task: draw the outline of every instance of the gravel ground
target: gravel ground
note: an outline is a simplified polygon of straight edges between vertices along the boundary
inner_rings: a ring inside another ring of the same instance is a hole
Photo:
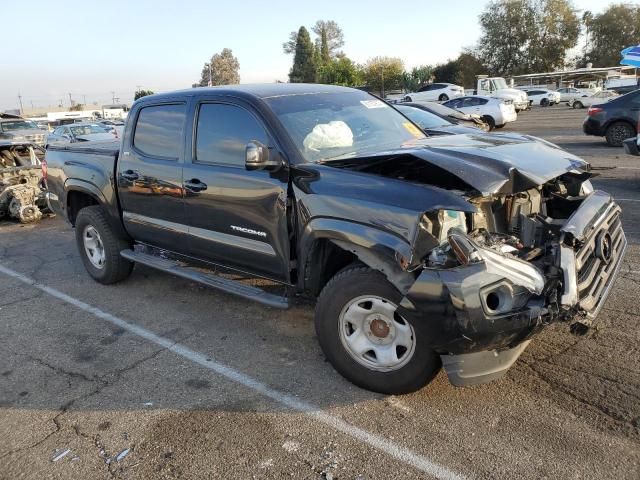
[[[286,312],[266,308],[139,266],[124,283],[106,287],[90,281],[76,253],[72,230],[59,218],[47,218],[34,227],[0,222],[0,265],[39,282],[33,286],[0,270],[0,478],[66,479],[123,478],[317,478],[350,479],[409,478],[640,478],[640,310],[636,302],[640,294],[640,162],[596,138],[582,136],[581,123],[585,112],[557,106],[524,113],[504,131],[519,131],[542,137],[591,161],[598,175],[593,184],[614,194],[621,203],[630,244],[621,275],[597,323],[585,337],[572,336],[564,325],[552,326],[537,337],[504,379],[487,385],[458,389],[451,386],[442,372],[431,385],[412,395],[388,397],[361,390],[343,380],[324,359],[313,334],[313,306],[299,302]]]

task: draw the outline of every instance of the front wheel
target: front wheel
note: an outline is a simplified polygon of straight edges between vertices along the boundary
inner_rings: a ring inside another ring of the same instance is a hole
[[[113,230],[102,207],[98,206],[90,206],[82,209],[77,215],[75,228],[76,240],[80,255],[87,271],[94,280],[104,284],[110,284],[123,280],[129,276],[133,268],[133,263],[123,258],[120,254],[122,250],[131,248],[130,242],[116,234]]]
[[[406,96],[405,98],[404,96],[404,102],[411,102],[413,101],[411,97],[410,96]]]
[[[573,109],[577,109],[580,108],[580,109],[584,108],[584,106],[581,102],[577,101],[573,103]]]
[[[544,107],[548,107],[550,105],[550,101],[546,98],[543,98],[540,103],[541,106]]]
[[[315,319],[316,331],[320,345],[325,355],[337,371],[354,384],[372,391],[389,394],[400,394],[416,391],[431,381],[441,367],[440,358],[425,344],[426,336],[422,323],[406,320],[396,310],[403,296],[390,284],[382,273],[366,267],[352,267],[342,271],[332,278],[322,291],[317,303]]]
[[[450,100],[449,99],[449,97],[445,94],[441,94],[438,99],[438,100],[442,102]]]

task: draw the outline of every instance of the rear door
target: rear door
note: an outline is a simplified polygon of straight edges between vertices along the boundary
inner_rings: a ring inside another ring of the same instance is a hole
[[[251,106],[239,100],[209,98],[194,105],[195,126],[192,130],[191,153],[184,166],[185,207],[190,234],[190,245],[194,255],[200,258],[280,281],[289,281],[289,244],[287,222],[287,203],[288,169],[284,168],[277,172],[249,171],[245,169],[245,147],[248,142],[255,140],[269,146],[272,155],[277,155],[279,150],[261,118]]]
[[[127,124],[127,132],[118,163],[117,178],[119,199],[123,214],[123,222],[128,232],[135,240],[182,253],[186,253],[187,237],[184,212],[184,193],[182,185],[182,168],[184,160],[187,102],[183,99],[155,104],[146,104],[134,112],[134,116]]]

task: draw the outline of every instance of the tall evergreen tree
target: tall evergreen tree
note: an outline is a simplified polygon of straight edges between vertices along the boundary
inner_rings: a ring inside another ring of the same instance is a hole
[[[328,64],[331,60],[330,52],[329,51],[327,33],[324,28],[321,32],[320,43],[320,60],[322,65]]]
[[[298,32],[294,60],[293,65],[289,74],[290,83],[313,83],[316,79],[316,71],[315,48],[310,38],[309,33],[305,27],[301,26]]]

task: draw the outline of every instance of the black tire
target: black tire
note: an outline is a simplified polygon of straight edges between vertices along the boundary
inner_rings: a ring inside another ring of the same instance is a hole
[[[579,101],[575,101],[572,106],[574,110],[575,109],[581,108],[580,109],[584,108],[584,105]]]
[[[449,99],[449,97],[445,94],[441,94],[438,99],[438,100],[442,102],[450,100]]]
[[[482,117],[482,120],[486,122],[489,127],[489,131],[491,131],[495,129],[496,127],[495,121],[492,116],[486,115]]]
[[[507,124],[503,124],[501,125],[495,125],[495,129],[501,129],[505,127],[506,125]]]
[[[421,388],[432,380],[441,368],[440,357],[424,345],[425,334],[422,323],[399,318],[413,327],[415,347],[406,364],[390,371],[380,371],[367,367],[355,360],[344,345],[341,338],[340,323],[340,315],[345,306],[358,297],[365,295],[375,296],[398,305],[403,297],[388,281],[382,273],[363,266],[353,266],[345,269],[334,276],[323,289],[318,299],[315,316],[316,333],[321,347],[326,357],[340,374],[356,385],[372,391],[388,394],[401,394],[413,392]]]
[[[628,123],[624,122],[615,122],[608,126],[605,133],[606,141],[609,146],[619,147],[623,145],[623,141],[628,138],[635,137],[636,133],[632,125]]]
[[[540,101],[540,105],[543,107],[547,107],[550,106],[550,102],[549,99],[545,98],[544,98]]]
[[[102,284],[111,284],[124,280],[131,274],[134,264],[121,256],[120,252],[125,249],[131,248],[130,242],[115,233],[109,223],[102,207],[98,206],[91,206],[81,209],[76,218],[75,233],[77,246],[85,268],[92,278]],[[100,269],[93,265],[86,252],[83,237],[88,226],[93,227],[99,234],[104,250],[104,264]]]
[[[411,97],[410,96],[406,96],[405,98],[404,96],[404,102],[411,102],[413,101]]]

